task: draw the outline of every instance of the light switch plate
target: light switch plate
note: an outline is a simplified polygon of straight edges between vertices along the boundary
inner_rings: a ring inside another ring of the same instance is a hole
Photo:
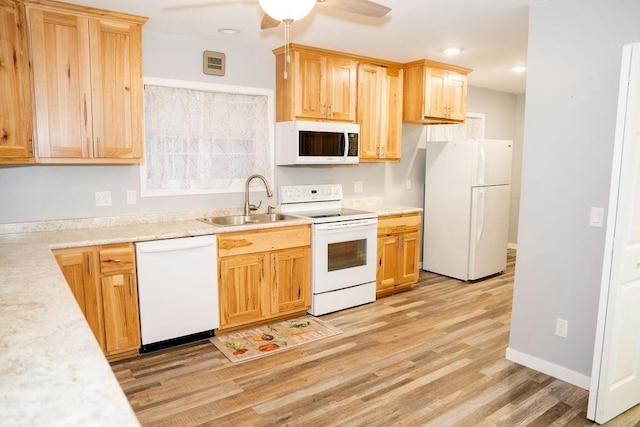
[[[604,208],[598,207],[591,207],[590,212],[590,214],[589,225],[593,227],[603,227],[604,213]]]
[[[135,190],[127,190],[126,194],[127,200],[127,204],[129,205],[133,205],[137,203],[137,195]]]

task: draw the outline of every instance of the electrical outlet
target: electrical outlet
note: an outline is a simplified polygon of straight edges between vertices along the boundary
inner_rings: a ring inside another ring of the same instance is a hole
[[[411,180],[409,179],[407,179],[405,185],[407,190],[410,190],[412,185]]]
[[[111,198],[111,192],[109,191],[104,191],[100,192],[95,192],[95,206],[98,207],[103,207],[110,206],[112,205]]]
[[[363,192],[363,182],[361,181],[357,181],[355,182],[354,183],[354,192],[357,193]]]
[[[126,194],[127,200],[127,204],[129,205],[133,205],[137,203],[137,195],[135,190],[127,190]]]
[[[556,318],[556,327],[555,334],[560,337],[567,338],[568,332],[568,321],[563,319],[558,318],[557,320]]]

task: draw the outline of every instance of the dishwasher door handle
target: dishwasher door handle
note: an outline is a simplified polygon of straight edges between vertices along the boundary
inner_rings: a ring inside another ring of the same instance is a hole
[[[196,239],[192,241],[188,238],[181,238],[174,241],[168,240],[156,241],[137,243],[138,251],[142,253],[158,253],[194,249],[211,246],[215,244],[215,236],[211,236],[211,239]]]

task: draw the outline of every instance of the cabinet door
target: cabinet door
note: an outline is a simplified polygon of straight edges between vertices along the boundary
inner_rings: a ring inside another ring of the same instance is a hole
[[[30,8],[28,14],[30,25],[35,107],[37,158],[85,158],[93,156],[93,145],[91,79],[89,61],[89,35],[88,18]]]
[[[393,288],[396,283],[396,279],[398,268],[398,259],[399,241],[397,235],[378,236],[378,248],[377,285],[376,289],[378,293]]]
[[[309,247],[298,248],[278,251],[271,254],[271,288],[270,292],[271,296],[271,314],[276,314],[305,309],[311,306],[311,256]]]
[[[398,260],[397,283],[402,284],[412,282],[416,282],[418,279],[418,262],[420,246],[420,232],[411,232],[400,236],[401,240],[400,245],[400,252],[398,255]]]
[[[259,320],[268,314],[269,308],[266,285],[266,276],[268,269],[269,256],[261,253],[250,254],[221,258],[219,264],[219,298],[221,327],[227,327],[233,325],[239,325]]]
[[[141,26],[107,20],[91,19],[90,24],[91,80],[93,92],[93,132],[95,144],[95,157],[106,158],[140,158],[142,154],[142,76],[141,53]]]
[[[0,0],[0,65],[0,91],[2,98],[0,105],[0,163],[33,163],[32,134],[32,112],[28,49],[26,29],[26,18],[24,5],[10,0]]]
[[[450,119],[454,120],[465,121],[466,112],[467,77],[462,74],[451,72],[449,72],[447,80],[447,94],[448,116]]]
[[[137,289],[134,271],[129,271],[105,276],[101,278],[105,332],[105,351],[107,355],[133,349],[140,347],[140,329],[139,322]]]
[[[357,112],[357,120],[360,125],[360,159],[364,160],[369,159],[378,159],[380,156],[380,117],[382,110],[381,106],[382,100],[382,79],[381,74],[384,68],[369,64],[360,64],[358,72],[358,89]]]
[[[326,94],[328,113],[328,118],[335,120],[356,122],[356,99],[357,91],[356,84],[357,62],[352,60],[339,58],[334,58],[329,56],[326,60],[326,84],[327,90]]]
[[[295,84],[295,116],[301,118],[325,118],[327,113],[326,92],[326,81],[323,70],[326,66],[326,61],[323,56],[315,53],[307,52],[294,52],[295,62],[294,78],[296,79]]]
[[[384,127],[381,133],[384,139],[384,153],[383,157],[387,160],[400,160],[402,152],[402,119],[403,73],[401,69],[395,68],[386,68],[384,76],[383,105],[383,111],[382,115],[385,119],[383,123]]]
[[[447,118],[447,104],[448,100],[447,93],[447,84],[448,72],[440,69],[428,68],[425,74],[426,81],[425,86],[425,116],[433,118]]]
[[[102,303],[97,280],[97,258],[93,248],[73,248],[53,251],[56,260],[69,286],[93,333],[101,347],[104,348],[104,328],[102,312]]]

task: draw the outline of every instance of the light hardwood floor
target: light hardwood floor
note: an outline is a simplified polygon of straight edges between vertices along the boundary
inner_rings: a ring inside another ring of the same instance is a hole
[[[515,253],[510,250],[508,267],[504,274],[473,284],[423,272],[415,289],[378,300],[371,304],[323,316],[323,320],[343,330],[342,334],[263,358],[233,365],[208,340],[113,363],[112,367],[143,426],[423,426],[593,426],[586,418],[587,391],[510,362],[504,358],[509,336]],[[608,424],[612,426],[640,426],[640,407],[636,407]]]

